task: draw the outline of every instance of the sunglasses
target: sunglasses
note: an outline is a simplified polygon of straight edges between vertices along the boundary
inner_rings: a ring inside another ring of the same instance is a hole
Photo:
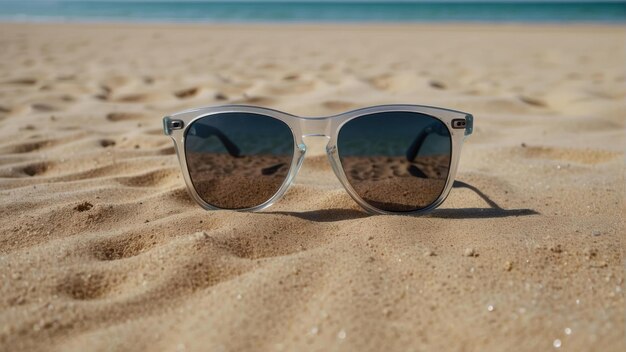
[[[302,137],[321,136],[328,138],[326,150],[331,165],[336,175],[352,198],[365,209],[373,213],[392,214],[422,214],[434,209],[444,201],[453,185],[464,139],[473,132],[473,116],[467,113],[435,107],[411,105],[388,105],[369,107],[327,117],[305,118],[262,107],[229,105],[188,110],[164,117],[164,133],[172,137],[188,190],[199,205],[208,210],[225,209],[256,211],[270,206],[285,193],[301,166],[306,150]]]

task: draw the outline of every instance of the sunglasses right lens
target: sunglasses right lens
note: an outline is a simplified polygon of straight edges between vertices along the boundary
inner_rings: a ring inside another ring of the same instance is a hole
[[[293,157],[294,147],[294,138],[290,128],[280,120],[260,114],[234,112],[209,115],[196,120],[187,129],[184,146],[189,175],[197,194],[208,204],[222,209],[243,209],[258,206],[272,198],[278,191],[288,175]]]
[[[342,126],[339,132],[337,145],[342,167],[349,182],[361,199],[379,209],[392,212],[409,212],[426,208],[437,200],[444,190],[449,173],[451,158],[451,137],[448,129],[444,123],[434,117],[414,112],[383,112],[358,117],[349,121]]]

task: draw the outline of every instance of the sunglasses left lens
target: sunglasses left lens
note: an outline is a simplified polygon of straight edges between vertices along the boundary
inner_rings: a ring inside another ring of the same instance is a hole
[[[268,116],[252,113],[229,112],[209,115],[196,120],[189,126],[185,135],[185,148],[186,160],[190,178],[197,194],[208,204],[222,209],[244,209],[262,205],[276,194],[288,175],[293,157],[294,147],[294,139],[291,130],[284,122]]]

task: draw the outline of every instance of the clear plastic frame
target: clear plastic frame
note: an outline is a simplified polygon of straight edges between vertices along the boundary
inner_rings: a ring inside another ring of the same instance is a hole
[[[473,118],[471,114],[442,108],[416,105],[383,105],[364,108],[326,117],[301,117],[268,108],[242,105],[225,105],[223,106],[196,108],[176,113],[163,119],[164,133],[173,139],[176,151],[187,188],[190,194],[199,205],[208,210],[216,210],[221,209],[205,202],[197,192],[191,179],[186,157],[185,138],[187,131],[195,120],[217,114],[230,113],[248,113],[262,115],[282,121],[290,128],[294,141],[294,151],[288,173],[278,191],[269,199],[257,206],[236,210],[241,211],[258,211],[269,207],[282,197],[289,187],[302,165],[306,151],[306,145],[303,138],[309,136],[321,136],[327,138],[326,152],[330,163],[334,172],[350,196],[368,212],[379,214],[395,214],[416,215],[425,214],[442,204],[451,190],[456,174],[464,139],[473,132]],[[413,112],[439,120],[447,127],[450,137],[450,163],[443,190],[436,200],[429,205],[415,211],[397,212],[380,209],[368,203],[358,194],[350,183],[341,164],[337,140],[341,128],[351,120],[368,115],[388,112]]]

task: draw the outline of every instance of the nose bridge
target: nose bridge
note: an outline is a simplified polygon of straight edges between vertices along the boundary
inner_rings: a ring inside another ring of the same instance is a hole
[[[300,118],[300,126],[301,132],[303,137],[316,136],[324,136],[330,138],[331,122],[331,118]]]

